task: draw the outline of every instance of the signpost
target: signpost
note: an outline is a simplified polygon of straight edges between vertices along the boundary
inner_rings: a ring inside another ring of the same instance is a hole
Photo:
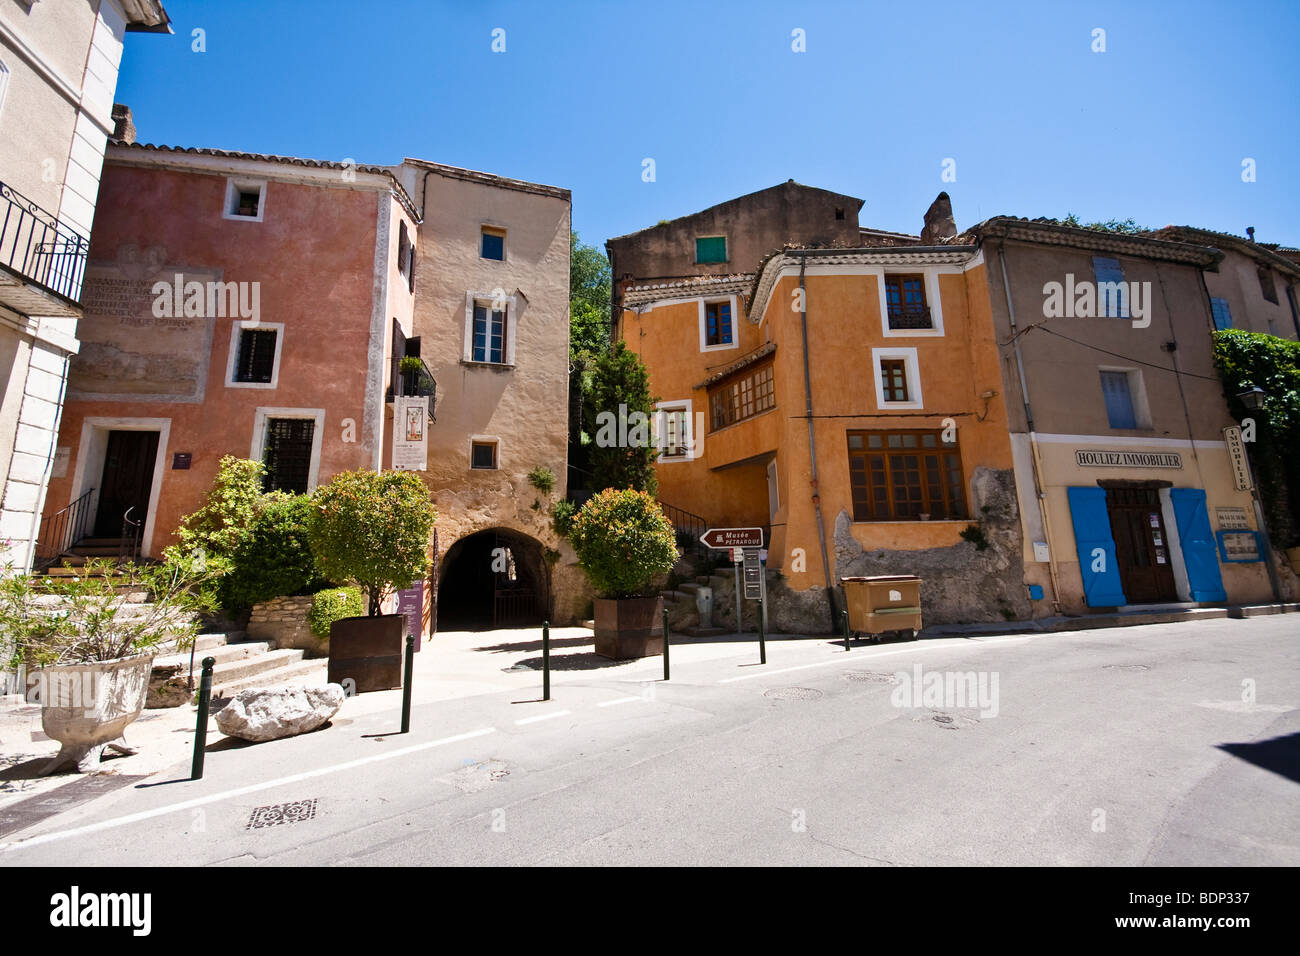
[[[765,615],[766,610],[765,577],[763,570],[763,528],[710,528],[699,538],[703,544],[713,549],[730,551],[735,566],[737,633],[743,633],[741,607],[742,593],[744,599],[759,601],[760,615]],[[760,633],[765,621],[760,622]]]
[[[399,396],[394,399],[394,418],[392,463],[395,470],[427,471],[428,445],[427,427],[428,415],[427,397]]]

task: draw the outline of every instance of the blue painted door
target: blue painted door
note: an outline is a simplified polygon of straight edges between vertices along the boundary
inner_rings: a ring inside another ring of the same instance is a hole
[[[1216,546],[1208,518],[1205,490],[1176,488],[1170,491],[1181,548],[1188,576],[1192,600],[1200,602],[1226,602],[1226,594],[1222,583]]]
[[[1098,487],[1081,486],[1067,489],[1086,602],[1089,607],[1109,607],[1127,604],[1120,579],[1115,547],[1107,508],[1105,491]]]

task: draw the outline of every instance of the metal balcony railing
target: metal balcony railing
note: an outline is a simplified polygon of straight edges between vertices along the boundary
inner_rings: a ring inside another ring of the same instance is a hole
[[[62,223],[53,215],[6,184],[0,181],[0,263],[23,277],[74,303],[79,299],[88,255],[88,239]]]
[[[930,310],[927,305],[900,305],[891,303],[888,307],[888,321],[890,330],[900,330],[933,329],[933,324]]]
[[[436,422],[435,409],[437,383],[427,366],[421,361],[418,369],[404,369],[399,372],[394,391],[397,396],[427,396],[429,417],[430,422]]]

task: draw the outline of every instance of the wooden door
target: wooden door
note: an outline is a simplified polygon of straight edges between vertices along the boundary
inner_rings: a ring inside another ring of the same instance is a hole
[[[1154,603],[1177,600],[1171,561],[1171,551],[1161,512],[1158,491],[1153,488],[1113,488],[1106,491],[1107,505],[1116,551],[1117,564],[1124,593],[1131,604]]]
[[[143,522],[148,508],[160,433],[152,431],[111,431],[108,436],[94,529],[95,537],[118,538],[122,532],[124,515],[130,508],[132,520]]]

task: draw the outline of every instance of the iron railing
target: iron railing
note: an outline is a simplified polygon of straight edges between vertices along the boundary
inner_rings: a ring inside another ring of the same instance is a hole
[[[74,302],[79,299],[88,255],[88,239],[62,223],[53,215],[0,181],[0,263],[48,290]]]
[[[131,514],[135,506],[130,506],[124,514],[119,549],[119,563],[136,561],[140,554],[141,533],[143,521],[132,519]]]
[[[927,305],[900,305],[891,303],[888,307],[888,321],[890,330],[923,329],[933,329],[933,324],[930,309]]]
[[[437,384],[430,371],[422,360],[418,369],[402,369],[397,380],[398,383],[396,393],[402,396],[427,396],[429,418],[430,422],[436,422],[435,409]]]
[[[693,553],[702,558],[707,558],[711,549],[702,544],[701,537],[708,528],[708,523],[705,518],[659,500],[659,504],[673,526],[676,533],[678,546],[685,552]]]
[[[44,520],[38,538],[33,565],[36,571],[43,572],[53,566],[63,554],[86,534],[88,526],[95,516],[94,501],[95,489],[92,488],[64,508]]]

